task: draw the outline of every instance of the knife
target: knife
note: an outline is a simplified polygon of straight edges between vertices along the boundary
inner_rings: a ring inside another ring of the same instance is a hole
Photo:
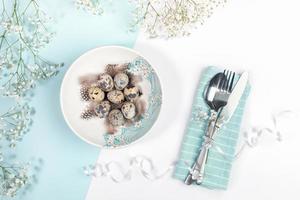
[[[248,81],[248,72],[243,72],[234,87],[228,99],[227,105],[224,107],[220,113],[219,117],[222,121],[224,123],[228,122],[232,116],[238,105],[239,101],[241,98],[247,85]]]
[[[214,132],[217,132],[221,126],[223,124],[228,122],[236,109],[241,98],[247,85],[248,79],[248,74],[247,72],[243,72],[240,77],[232,91],[228,99],[227,104],[222,110],[219,115],[217,119],[221,119],[222,123],[220,124],[216,123]],[[189,185],[190,184],[195,181],[196,181],[197,184],[202,184],[203,180],[204,171],[206,160],[200,159],[200,157],[198,157],[193,167],[193,172],[189,174],[185,181],[185,183]],[[196,180],[193,178],[197,176]],[[215,135],[213,133],[212,137]]]

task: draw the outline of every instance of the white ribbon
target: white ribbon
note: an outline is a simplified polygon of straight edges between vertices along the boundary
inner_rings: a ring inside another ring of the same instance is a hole
[[[272,126],[270,127],[265,127],[261,128],[255,127],[251,127],[247,132],[247,130],[243,132],[243,142],[241,146],[235,155],[235,160],[239,157],[246,147],[248,147],[252,148],[257,146],[259,141],[264,134],[268,133],[274,135],[276,141],[281,142],[282,140],[282,132],[279,128],[278,126],[280,119],[284,119],[292,115],[296,115],[296,113],[290,110],[284,110],[272,115],[271,114]]]
[[[84,166],[84,171],[85,175],[95,177],[106,177],[110,178],[113,182],[118,183],[131,180],[132,176],[132,175],[135,170],[140,172],[140,173],[145,179],[153,181],[156,180],[163,178],[166,175],[174,168],[175,164],[175,163],[172,164],[160,173],[156,172],[158,171],[156,167],[154,165],[152,159],[149,158],[145,156],[139,155],[141,156],[135,156],[129,159],[129,166],[128,170],[125,170],[123,166],[120,162],[115,161],[111,161],[106,163],[99,163],[85,167]]]

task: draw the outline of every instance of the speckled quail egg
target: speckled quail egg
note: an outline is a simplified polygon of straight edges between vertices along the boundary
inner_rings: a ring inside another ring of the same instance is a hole
[[[94,87],[94,86],[90,88],[89,87],[88,92],[89,98],[93,101],[99,103],[104,99],[105,95],[103,91],[98,87]]]
[[[135,105],[131,102],[126,102],[122,105],[121,110],[123,114],[126,119],[131,119],[135,117],[136,113],[136,109]]]
[[[107,95],[108,100],[113,103],[115,104],[119,104],[123,102],[124,100],[124,93],[123,95],[122,91],[116,90],[112,90],[114,91],[110,91]]]
[[[121,111],[117,109],[115,109],[111,111],[108,116],[108,119],[111,124],[111,125],[116,126],[120,126],[124,124],[125,122],[125,120]]]
[[[95,112],[99,118],[103,118],[107,116],[108,116],[109,112],[111,108],[111,106],[109,101],[102,101],[100,104],[95,107]]]
[[[114,80],[115,88],[118,90],[122,90],[127,86],[129,81],[129,76],[128,78],[127,74],[123,73],[119,73],[115,75]]]
[[[113,80],[111,76],[109,74],[103,73],[105,74],[101,74],[99,77],[98,84],[101,89],[106,92],[108,92],[112,90],[114,86]]]
[[[128,101],[133,101],[137,99],[139,97],[140,93],[139,88],[135,86],[131,87],[128,87],[124,89],[124,93],[125,97]]]

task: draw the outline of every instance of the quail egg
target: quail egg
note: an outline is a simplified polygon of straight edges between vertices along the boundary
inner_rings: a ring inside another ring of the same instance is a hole
[[[101,89],[106,92],[108,92],[112,90],[114,86],[113,80],[111,76],[109,74],[103,73],[105,74],[101,74],[99,77],[98,84]]]
[[[128,101],[132,101],[136,100],[139,96],[140,95],[140,91],[139,91],[138,87],[134,86],[132,87],[128,87],[124,89],[124,93],[125,97]]]
[[[120,126],[124,124],[125,122],[125,120],[121,111],[117,109],[115,109],[111,111],[108,116],[108,119],[111,124],[111,125],[116,126]]]
[[[89,98],[93,101],[99,103],[104,99],[105,95],[103,91],[98,87],[94,87],[94,86],[90,88],[89,87],[88,92]]]
[[[121,110],[123,114],[126,119],[131,119],[135,117],[136,113],[136,109],[135,105],[131,102],[126,102],[122,105]]]
[[[118,90],[122,90],[127,86],[129,81],[129,76],[128,78],[127,74],[123,73],[119,73],[115,75],[114,80],[115,88]]]
[[[95,111],[95,112],[99,118],[103,118],[107,116],[108,116],[109,112],[111,108],[110,102],[108,101],[103,101],[98,105],[96,106]]]
[[[113,103],[115,104],[119,104],[123,102],[124,100],[124,93],[123,95],[122,91],[116,90],[112,90],[114,91],[110,91],[107,95],[108,100]]]

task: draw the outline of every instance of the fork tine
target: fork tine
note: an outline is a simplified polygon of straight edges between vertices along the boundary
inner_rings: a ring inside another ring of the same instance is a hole
[[[228,91],[228,87],[230,82],[229,83],[232,72],[228,70],[228,73],[226,79],[226,84],[224,90],[227,91]]]
[[[229,92],[231,92],[233,88],[233,85],[235,76],[235,72],[233,72],[233,76],[232,76],[229,88]]]
[[[226,77],[223,89],[225,92],[229,82],[228,81],[231,74],[232,73],[228,70],[227,69]]]

